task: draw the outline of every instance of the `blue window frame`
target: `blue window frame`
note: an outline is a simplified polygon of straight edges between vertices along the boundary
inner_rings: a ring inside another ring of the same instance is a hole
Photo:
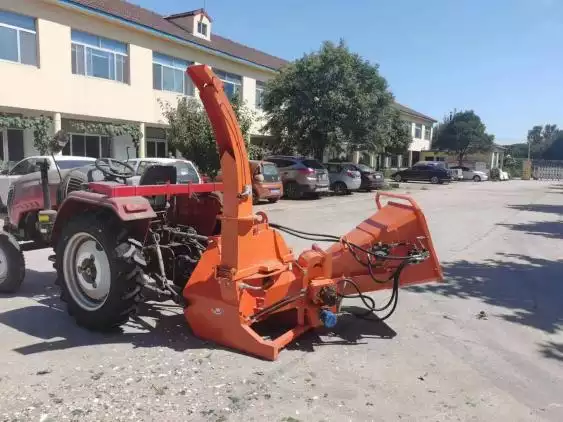
[[[0,60],[4,60],[24,64],[37,66],[37,41],[36,22],[35,18],[0,10]]]
[[[174,92],[190,96],[194,96],[195,89],[190,77],[186,73],[187,68],[192,62],[153,52],[153,88],[157,90]]]
[[[215,73],[224,84],[224,90],[228,98],[231,100],[236,96],[241,100],[242,90],[242,78],[241,76],[223,71],[222,70],[214,69]]]
[[[71,33],[72,65],[72,74],[84,75],[107,79],[125,83],[129,83],[129,70],[128,51],[127,44],[117,41],[86,33],[79,31],[73,29]]]

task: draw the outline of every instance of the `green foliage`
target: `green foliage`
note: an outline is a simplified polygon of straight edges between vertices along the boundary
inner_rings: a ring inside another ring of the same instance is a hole
[[[516,144],[506,145],[506,156],[510,156],[514,158],[514,159],[521,158],[527,158],[528,150],[528,144],[526,143],[518,143]]]
[[[524,158],[515,157],[509,153],[505,156],[503,166],[503,170],[507,171],[511,177],[522,177],[523,164]],[[527,144],[522,144],[525,146]]]
[[[383,134],[382,145],[383,143],[385,153],[390,154],[404,154],[408,149],[412,141],[412,137],[407,123],[401,119],[399,111],[391,108],[388,112],[388,124],[386,125],[387,131]]]
[[[563,160],[563,131],[559,130],[554,136],[550,144],[546,149],[543,154],[543,158],[549,160]]]
[[[557,146],[554,147],[556,141],[561,142],[562,131],[557,128],[557,125],[553,124],[547,124],[543,126],[537,125],[528,131],[526,147],[530,149],[530,158],[541,158],[555,160],[561,158],[554,158],[561,155],[557,153]],[[527,158],[527,150],[525,155]]]
[[[193,161],[202,172],[212,177],[216,175],[220,167],[220,161],[217,146],[212,128],[202,103],[193,97],[183,97],[178,100],[176,107],[160,102],[163,112],[168,124],[166,131],[169,145],[178,151],[185,157]],[[247,147],[248,154],[250,159],[262,158],[265,152],[262,148],[250,144],[250,133],[256,113],[244,103],[233,98],[232,105]]]
[[[435,130],[435,135],[433,141],[433,145],[436,149],[450,152],[455,154],[458,159],[459,164],[462,165],[464,159],[467,154],[490,151],[493,146],[494,136],[486,133],[486,128],[479,116],[475,114],[471,109],[470,111],[453,112],[442,121]]]
[[[339,145],[346,143],[356,149],[373,149],[378,143],[377,131],[385,118],[384,114],[393,99],[386,80],[379,73],[378,66],[369,63],[356,54],[350,52],[342,40],[338,45],[325,41],[319,51],[308,54],[283,68],[276,77],[267,83],[264,98],[264,109],[268,120],[264,128],[281,141],[276,152],[292,153],[296,152],[306,155],[312,155],[320,159],[327,148],[337,149]]]
[[[489,173],[490,178],[491,180],[496,181],[500,180],[500,169],[498,168],[492,168]]]
[[[87,133],[96,134],[113,138],[119,136],[129,135],[132,139],[132,141],[138,153],[139,144],[142,139],[143,135],[138,124],[120,123],[92,122],[75,120],[70,120],[69,124],[73,131],[80,133]]]
[[[41,155],[51,152],[52,141],[52,139],[49,134],[52,124],[52,119],[46,116],[32,117],[28,117],[0,114],[0,129],[4,128],[17,129],[32,129],[34,137],[34,145]],[[53,152],[58,152],[58,150],[54,150]]]

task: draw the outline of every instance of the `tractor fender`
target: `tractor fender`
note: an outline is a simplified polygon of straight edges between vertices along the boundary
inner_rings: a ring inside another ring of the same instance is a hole
[[[157,216],[146,198],[139,196],[117,197],[110,197],[98,193],[83,191],[76,191],[70,193],[58,208],[57,216],[52,231],[52,244],[56,245],[63,227],[73,216],[86,212],[91,212],[108,211],[120,220],[133,228],[131,235],[140,240],[144,240],[150,221]]]

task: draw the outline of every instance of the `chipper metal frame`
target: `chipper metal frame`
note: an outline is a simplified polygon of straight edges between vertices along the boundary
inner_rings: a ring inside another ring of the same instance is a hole
[[[50,258],[57,270],[62,299],[77,323],[90,329],[107,329],[126,322],[147,289],[174,300],[183,307],[187,322],[197,336],[266,359],[276,359],[281,349],[308,330],[321,326],[332,327],[336,323],[342,299],[359,296],[370,312],[385,312],[384,320],[396,309],[399,286],[443,279],[423,212],[410,197],[388,193],[377,193],[375,200],[378,211],[342,237],[303,232],[271,223],[264,212],[253,213],[251,175],[245,143],[234,113],[221,82],[207,65],[193,65],[186,70],[197,88],[213,129],[218,146],[223,184],[175,184],[175,169],[168,167],[151,169],[160,175],[159,183],[133,187],[117,181],[122,173],[114,173],[112,160],[106,159],[108,168],[95,166],[112,177],[82,183],[83,189],[70,192],[60,203],[51,203],[57,192],[48,186],[46,167],[42,176],[43,204],[39,204],[39,184],[17,188],[6,227],[11,227],[30,207],[37,211],[37,228],[45,243],[53,247],[55,255]],[[4,286],[14,291],[23,280],[23,256],[12,236],[0,235],[0,249],[9,257],[8,273],[13,276]],[[317,241],[328,241],[334,244],[325,250],[315,245],[296,256],[284,241],[281,232]],[[391,299],[378,310],[372,298],[363,293],[391,288]],[[261,335],[258,326],[270,322],[283,330],[272,338]],[[165,197],[165,206],[159,208],[150,197]],[[382,206],[380,199],[384,196],[397,200]],[[222,202],[210,191],[222,190]],[[217,215],[220,219],[220,235],[217,230]]]
[[[264,213],[253,214],[251,191],[251,178],[245,144],[233,110],[222,88],[222,83],[206,65],[188,67],[188,73],[197,87],[213,128],[218,145],[224,186],[224,198],[221,236],[212,240],[182,293],[187,301],[185,316],[191,328],[197,336],[267,359],[276,359],[281,349],[305,332],[315,327],[333,325],[341,299],[345,296],[397,286],[399,275],[401,285],[441,280],[442,274],[423,213],[413,199],[402,195],[377,193],[376,201],[379,211],[340,239],[332,239],[337,242],[325,251],[316,246],[301,253],[297,259]],[[254,328],[256,324],[273,317],[283,315],[290,326],[285,332],[273,339],[264,338]],[[408,203],[390,202],[382,208],[380,201],[382,195],[402,200]]]

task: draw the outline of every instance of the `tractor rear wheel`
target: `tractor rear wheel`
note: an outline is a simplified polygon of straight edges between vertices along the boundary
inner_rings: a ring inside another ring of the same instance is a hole
[[[15,293],[21,285],[25,276],[25,263],[23,253],[16,239],[8,233],[0,232],[0,292],[5,293]]]
[[[67,312],[73,316],[79,325],[92,330],[103,331],[112,329],[128,321],[129,317],[135,313],[138,304],[142,299],[142,270],[135,260],[136,255],[141,253],[136,246],[127,241],[127,233],[116,220],[108,222],[108,218],[93,213],[78,216],[70,220],[63,229],[60,239],[56,246],[56,265],[61,291],[61,299],[67,303]]]

